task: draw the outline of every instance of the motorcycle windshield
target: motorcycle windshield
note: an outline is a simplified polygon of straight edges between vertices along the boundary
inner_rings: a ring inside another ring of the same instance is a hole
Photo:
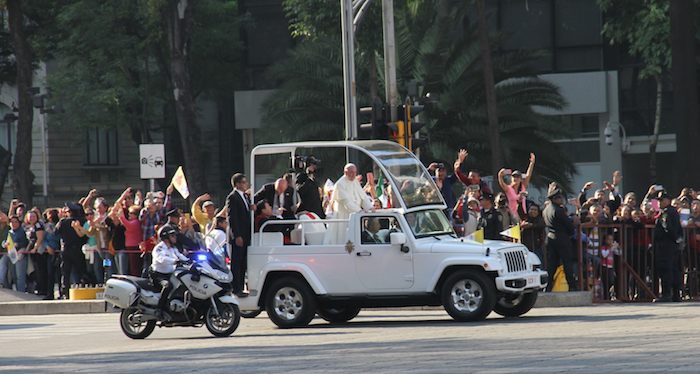
[[[215,268],[222,269],[226,269],[226,262],[227,252],[224,248],[220,246],[216,246],[216,248],[210,248],[209,250],[212,256],[210,256],[212,264]]]

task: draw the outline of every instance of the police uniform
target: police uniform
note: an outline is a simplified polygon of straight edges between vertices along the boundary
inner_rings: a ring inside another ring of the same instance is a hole
[[[662,294],[660,301],[680,301],[681,276],[679,262],[680,258],[679,247],[683,237],[682,227],[680,221],[680,216],[674,207],[670,205],[662,209],[660,214],[656,220],[654,232],[654,261],[657,274],[661,278]],[[660,200],[671,198],[664,192],[660,192],[657,198]]]
[[[165,242],[162,241],[153,248],[153,259],[150,268],[151,270],[150,275],[153,281],[154,285],[162,285],[162,290],[158,306],[161,310],[165,310],[168,307],[166,303],[172,286],[169,280],[170,276],[175,270],[177,262],[180,261],[186,262],[190,259],[180,253],[177,248],[168,246]]]
[[[567,281],[570,291],[577,290],[577,286],[574,273],[574,252],[572,244],[572,238],[575,233],[575,229],[573,223],[567,215],[566,209],[562,206],[555,204],[553,200],[564,195],[558,188],[551,191],[548,195],[550,202],[544,209],[542,214],[546,227],[546,240],[545,245],[547,252],[548,267],[547,270],[551,281],[548,284],[547,291],[551,291],[554,284],[554,275],[559,264],[562,263]]]
[[[484,239],[493,240],[498,240],[502,239],[500,233],[502,230],[502,224],[503,218],[500,212],[494,207],[488,209],[481,209],[481,218],[480,227],[484,229]],[[493,203],[493,195],[488,193],[484,193],[481,198],[483,200],[487,199]]]

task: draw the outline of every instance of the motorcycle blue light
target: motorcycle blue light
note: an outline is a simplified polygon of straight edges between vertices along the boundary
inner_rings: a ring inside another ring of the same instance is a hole
[[[197,260],[200,261],[205,261],[207,260],[207,256],[204,254],[201,254],[197,255]]]

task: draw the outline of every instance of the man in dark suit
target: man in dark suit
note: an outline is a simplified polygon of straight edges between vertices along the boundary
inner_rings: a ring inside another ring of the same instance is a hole
[[[228,212],[229,240],[232,250],[231,269],[234,277],[233,284],[233,291],[239,296],[247,296],[243,292],[245,275],[247,268],[247,248],[251,239],[251,211],[255,211],[255,206],[251,204],[250,199],[246,192],[249,188],[249,184],[245,175],[240,173],[235,173],[230,180],[233,187],[233,191],[227,196],[226,203],[226,207]]]
[[[365,222],[365,229],[361,233],[361,244],[382,244],[384,243],[380,237],[377,234],[381,227],[379,220],[376,218],[368,218]]]
[[[681,291],[680,250],[683,243],[683,230],[680,221],[680,217],[676,209],[671,204],[671,198],[666,191],[661,190],[658,194],[657,198],[660,206],[660,212],[656,220],[653,239],[654,245],[654,260],[656,271],[661,280],[661,284],[662,296],[654,301],[658,302],[668,302],[672,301],[677,302],[681,302]]]
[[[254,201],[256,205],[263,200],[267,200],[270,204],[272,208],[272,215],[285,219],[295,219],[294,214],[295,208],[293,202],[293,189],[289,189],[288,183],[285,179],[279,178],[274,183],[269,183],[262,186],[254,195]]]

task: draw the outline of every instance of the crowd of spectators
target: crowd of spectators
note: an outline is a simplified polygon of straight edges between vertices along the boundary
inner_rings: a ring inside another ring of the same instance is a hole
[[[664,291],[660,301],[680,300],[681,275],[690,274],[698,267],[698,257],[695,252],[700,248],[700,226],[700,196],[692,188],[685,188],[673,199],[662,185],[652,185],[640,201],[634,192],[624,193],[620,188],[623,177],[619,171],[615,171],[610,181],[603,181],[598,189],[593,181],[585,183],[574,198],[566,200],[566,208],[570,221],[577,227],[571,239],[575,283],[582,282],[584,289],[594,290],[597,299],[616,299],[616,293],[627,292],[630,299],[641,298],[648,291],[661,296],[658,280],[664,277],[659,268],[666,268],[665,258],[673,270],[671,292]],[[467,236],[482,228],[486,239],[512,239],[500,233],[519,224],[521,231],[521,242],[538,255],[545,263],[549,260],[546,245],[548,228],[542,216],[544,206],[529,198],[527,189],[534,172],[535,155],[531,153],[526,173],[504,168],[499,171],[496,182],[502,191],[494,196],[490,187],[483,182],[478,171],[472,170],[465,174],[461,167],[468,155],[467,150],[460,150],[452,174],[448,173],[446,165],[432,162],[428,167],[446,202],[456,201],[448,212],[457,233]],[[682,239],[678,239],[677,252],[661,250],[662,245],[655,243],[669,230],[665,213],[669,208],[677,212],[680,227],[685,231]],[[628,289],[622,290],[616,283],[616,275],[622,267],[621,260],[628,263],[625,272]],[[670,202],[670,208],[663,207],[664,198]],[[579,289],[578,285],[570,284],[570,288]],[[685,279],[689,282],[697,282],[697,279]],[[455,186],[460,181],[461,189]],[[686,253],[685,258],[677,253]],[[544,204],[552,204],[549,199]]]
[[[222,244],[221,228],[226,226],[225,211],[217,208],[207,193],[195,199],[189,213],[173,208],[172,199],[173,186],[168,186],[165,192],[160,191],[144,193],[128,188],[110,204],[106,197],[93,190],[77,202],[66,202],[64,206],[46,209],[42,212],[36,207],[29,208],[22,202],[16,199],[12,200],[8,212],[0,212],[0,237],[3,245],[0,251],[0,286],[39,295],[48,300],[56,298],[67,298],[71,287],[100,285],[113,274],[122,274],[146,277],[151,261],[150,253],[156,244],[158,229],[167,223],[178,228],[178,244],[189,249],[202,248],[207,245],[225,245],[225,236]]]

